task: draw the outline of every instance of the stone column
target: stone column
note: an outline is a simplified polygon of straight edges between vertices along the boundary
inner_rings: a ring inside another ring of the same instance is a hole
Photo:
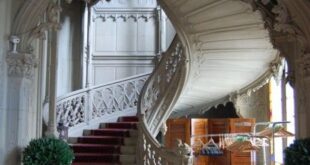
[[[86,50],[87,54],[86,63],[86,84],[85,88],[87,88],[91,86],[91,55],[91,27],[92,29],[91,10],[92,10],[90,5],[86,2],[85,5],[86,5],[87,13],[87,41]]]
[[[20,152],[23,147],[25,147],[30,139],[28,129],[36,129],[34,128],[29,128],[28,114],[32,108],[32,98],[33,94],[32,89],[33,88],[32,84],[33,80],[34,68],[37,64],[37,60],[36,60],[34,55],[25,53],[18,53],[16,49],[7,54],[6,61],[8,66],[7,99],[7,112],[6,116],[7,120],[6,137],[6,146],[3,146],[6,150],[7,155],[4,157],[6,158],[5,165],[18,164],[20,161]]]
[[[310,137],[310,98],[310,28],[309,30],[310,22],[310,1],[298,0],[293,1],[287,0],[282,0],[283,3],[286,7],[287,13],[284,8],[280,13],[282,17],[287,19],[281,22],[280,18],[280,28],[282,23],[283,30],[294,30],[289,35],[295,39],[293,44],[289,45],[293,51],[293,58],[291,54],[286,54],[286,56],[289,56],[290,62],[292,64],[290,69],[292,71],[294,78],[295,101],[296,129],[296,134],[297,138],[303,138]],[[283,17],[286,13],[290,15],[286,17]]]
[[[309,131],[310,123],[310,74],[309,76],[310,70],[310,54],[303,54],[301,58],[300,59],[296,61],[295,72],[296,70],[295,77],[294,90],[295,98],[295,108],[296,108],[295,113],[296,119],[295,117],[296,124],[295,122],[296,130],[296,137],[299,138],[303,138],[310,137],[310,129]]]
[[[57,31],[54,31],[50,30],[49,35],[50,44],[49,45],[49,53],[48,53],[50,57],[50,63],[49,88],[48,86],[49,90],[49,117],[47,130],[45,133],[46,136],[53,136],[58,137],[57,127],[56,110],[56,101],[57,77]]]

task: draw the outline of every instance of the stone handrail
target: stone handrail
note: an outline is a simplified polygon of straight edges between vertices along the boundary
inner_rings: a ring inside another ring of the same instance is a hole
[[[183,152],[184,148],[182,149],[183,144],[182,143],[178,149],[177,147],[174,151],[170,151],[161,146],[155,138],[158,133],[160,128],[164,123],[172,112],[172,108],[176,102],[176,101],[179,96],[185,81],[187,65],[186,56],[186,47],[183,46],[180,39],[176,36],[169,48],[162,56],[159,64],[153,72],[143,88],[140,97],[138,107],[138,113],[140,122],[139,131],[139,137],[137,147],[138,150],[137,155],[138,164],[150,165],[165,164],[171,164],[180,165],[191,164],[191,156],[190,152]]]
[[[144,115],[146,124],[150,132],[154,136],[158,133],[159,129],[162,124],[168,117],[172,113],[172,108],[175,102],[179,95],[180,86],[184,80],[183,81],[186,67],[185,62],[186,64],[185,50],[177,36],[172,43],[170,47],[162,56],[162,58],[158,66],[147,81],[142,91],[138,109],[139,113]]]
[[[129,111],[136,110],[136,106],[139,96],[141,90],[145,82],[149,76],[149,74],[144,74],[120,80],[107,84],[101,85],[79,90],[71,93],[67,95],[57,98],[57,105],[56,109],[57,123],[62,123],[69,128],[69,133],[76,128],[82,128],[80,127],[92,124],[92,122],[97,120],[101,122],[101,119],[106,118],[110,116],[115,115]]]
[[[148,133],[148,129],[144,123],[145,123],[145,121],[141,121],[139,127],[138,126],[139,132],[139,141],[137,144],[137,164],[142,165],[189,165],[193,164],[193,160],[191,154],[192,153],[191,149],[182,144],[178,147],[173,150],[170,150],[162,146]],[[140,118],[144,118],[143,114]]]

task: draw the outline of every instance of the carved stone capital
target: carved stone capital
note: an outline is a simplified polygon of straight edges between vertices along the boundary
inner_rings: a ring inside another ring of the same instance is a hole
[[[13,53],[9,52],[6,58],[6,60],[8,67],[8,75],[12,77],[24,77],[28,79],[32,79],[34,73],[34,69],[37,65],[37,60],[34,55],[25,53]]]

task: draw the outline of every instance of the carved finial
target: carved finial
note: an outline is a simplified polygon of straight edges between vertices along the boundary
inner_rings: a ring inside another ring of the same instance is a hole
[[[12,51],[10,52],[14,53],[18,53],[17,50],[17,44],[20,43],[20,38],[16,36],[12,35],[14,36],[11,36],[9,40],[11,40],[9,41],[13,44]]]

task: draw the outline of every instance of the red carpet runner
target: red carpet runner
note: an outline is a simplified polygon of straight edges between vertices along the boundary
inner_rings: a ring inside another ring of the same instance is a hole
[[[70,145],[74,149],[75,159],[73,165],[116,165],[131,165],[135,164],[135,154],[137,135],[137,126],[138,118],[133,116],[129,117],[120,117],[117,123],[104,123],[100,124],[100,129],[90,130],[85,130],[84,133],[85,135],[76,139],[76,143]]]

